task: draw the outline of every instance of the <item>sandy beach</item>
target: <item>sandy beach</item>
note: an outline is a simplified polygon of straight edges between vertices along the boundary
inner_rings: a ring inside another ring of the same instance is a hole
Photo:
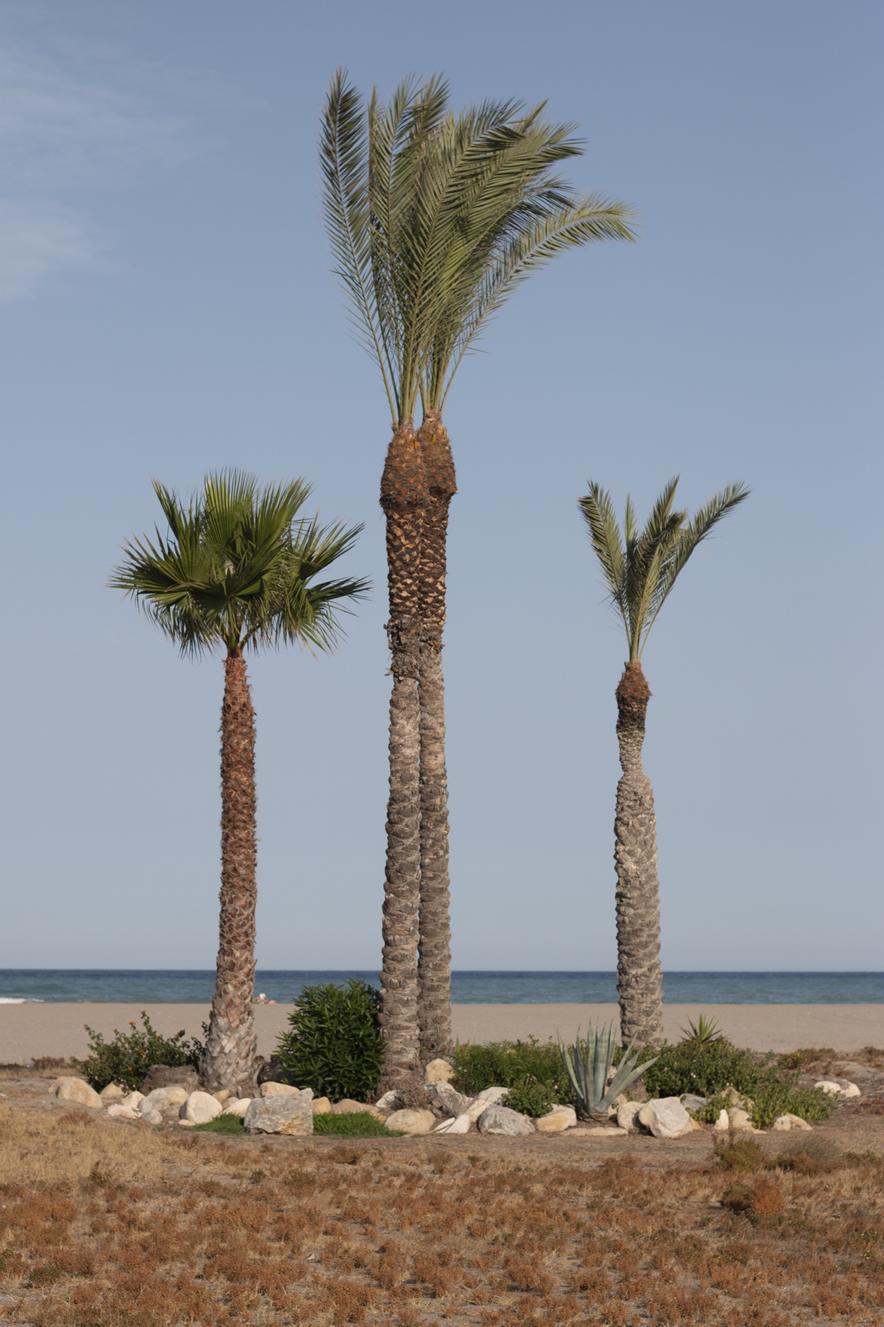
[[[669,1040],[679,1040],[681,1028],[702,1014],[716,1019],[723,1032],[736,1044],[760,1051],[787,1051],[803,1047],[830,1047],[846,1053],[870,1045],[884,1047],[884,1004],[718,1005],[673,1004],[664,1006],[664,1033]],[[115,1029],[127,1030],[130,1019],[140,1025],[140,1011],[146,1009],[155,1029],[166,1037],[184,1029],[188,1036],[200,1035],[201,1024],[209,1019],[209,1005],[197,1004],[46,1003],[0,1004],[0,1063],[25,1063],[40,1057],[84,1057],[89,1053],[85,1023],[111,1041]],[[566,1041],[590,1021],[618,1022],[618,1010],[615,1004],[456,1004],[452,1006],[454,1034],[461,1042],[554,1037],[558,1029]],[[255,1006],[259,1054],[270,1057],[280,1034],[287,1029],[291,1005]]]

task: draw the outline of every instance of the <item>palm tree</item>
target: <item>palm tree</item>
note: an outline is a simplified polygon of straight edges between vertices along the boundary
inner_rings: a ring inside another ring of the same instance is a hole
[[[543,118],[543,104],[527,111],[515,102],[487,102],[457,115],[450,109],[448,87],[437,75],[421,88],[405,80],[384,106],[373,93],[367,108],[339,70],[325,104],[320,147],[326,223],[339,275],[349,296],[360,338],[380,369],[394,428],[380,488],[386,518],[390,617],[387,627],[391,652],[390,792],[385,892],[382,1020],[387,1050],[383,1083],[392,1084],[414,1071],[422,1051],[438,1055],[451,1045],[448,828],[442,640],[445,618],[446,537],[449,505],[456,489],[455,471],[442,413],[447,392],[462,360],[488,321],[520,282],[563,250],[601,239],[633,239],[628,208],[593,195],[581,197],[551,172],[556,163],[583,151],[568,125],[553,125]],[[420,399],[423,422],[414,432],[414,412]]]
[[[220,932],[216,982],[201,1075],[208,1090],[247,1091],[253,1084],[256,1043],[253,1022],[255,951],[256,870],[255,720],[243,653],[258,646],[298,640],[312,650],[331,651],[342,633],[337,614],[369,588],[365,580],[342,579],[313,583],[316,576],[351,548],[363,527],[319,526],[317,520],[297,517],[311,490],[303,480],[259,489],[255,477],[233,470],[207,475],[202,492],[185,503],[156,481],[154,486],[169,532],[126,542],[123,562],[113,571],[108,584],[134,598],[160,630],[178,644],[184,656],[225,650],[225,680],[221,722],[221,778],[222,786]]]
[[[651,783],[643,771],[641,756],[649,691],[640,660],[649,631],[691,554],[728,512],[749,496],[749,489],[741,483],[731,484],[712,497],[689,522],[687,512],[673,509],[678,476],[665,486],[643,530],[639,531],[631,498],[627,498],[622,536],[609,493],[593,482],[579,504],[614,607],[626,630],[629,657],[616,692],[618,710],[617,729],[622,776],[618,784],[615,817],[616,908],[621,1039],[625,1048],[633,1041],[659,1044],[662,1039],[662,974],[660,962],[660,927],[655,815]]]

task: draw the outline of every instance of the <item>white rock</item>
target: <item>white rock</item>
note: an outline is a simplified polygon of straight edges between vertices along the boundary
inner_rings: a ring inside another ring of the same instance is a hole
[[[375,1104],[377,1109],[384,1111],[391,1111],[397,1106],[398,1096],[396,1091],[391,1089],[382,1096]]]
[[[429,1062],[425,1069],[424,1080],[425,1084],[436,1084],[442,1081],[448,1081],[454,1077],[455,1071],[452,1065],[447,1061],[443,1059],[436,1059]]]
[[[693,1131],[693,1121],[677,1096],[668,1098],[653,1099],[643,1104],[637,1116],[639,1122],[650,1130],[654,1137],[665,1139],[679,1138]]]
[[[222,1113],[222,1106],[213,1096],[205,1092],[197,1091],[190,1094],[180,1109],[180,1118],[188,1121],[193,1124],[207,1123],[216,1118]],[[142,1114],[144,1114],[144,1105],[142,1105]]]
[[[222,1115],[231,1115],[243,1119],[248,1108],[252,1100],[251,1098],[234,1098],[228,1100],[222,1111]]]
[[[54,1081],[49,1090],[51,1094],[62,1100],[85,1105],[92,1109],[103,1109],[105,1103],[100,1096],[84,1079],[76,1077],[60,1077]]]
[[[140,1106],[142,1111],[158,1110],[163,1111],[175,1106],[181,1106],[188,1100],[188,1094],[185,1088],[177,1086],[172,1086],[156,1088],[141,1099]]]
[[[453,1135],[467,1134],[470,1130],[471,1122],[469,1115],[463,1114],[455,1118],[446,1119],[433,1130],[434,1135],[443,1133]]]
[[[153,1109],[146,1112],[141,1113],[140,1118],[146,1123],[152,1125],[163,1124],[163,1116],[158,1110]]]
[[[472,1103],[472,1099],[460,1093],[446,1081],[442,1080],[429,1088],[431,1095],[444,1113],[452,1118],[456,1118],[467,1110]]]
[[[635,1119],[642,1107],[642,1103],[636,1102],[626,1102],[619,1107],[617,1114],[617,1124],[620,1128],[628,1130],[632,1129],[635,1123]]]
[[[547,1114],[534,1120],[537,1131],[544,1133],[557,1133],[574,1127],[577,1122],[576,1111],[570,1105],[559,1105],[553,1107]]]
[[[436,1124],[436,1118],[430,1110],[401,1109],[393,1112],[385,1119],[386,1126],[390,1129],[400,1130],[411,1135],[419,1135],[429,1133]]]
[[[111,1082],[104,1087],[99,1094],[105,1103],[117,1101],[127,1095],[127,1089],[122,1085],[116,1082]]]
[[[107,1109],[107,1115],[116,1118],[121,1118],[129,1120],[137,1120],[141,1118],[140,1113],[126,1107],[118,1102],[112,1102]]]
[[[507,1093],[509,1089],[497,1086],[491,1086],[477,1094],[476,1101],[483,1102],[486,1106],[489,1104],[498,1104]]]
[[[379,1119],[385,1118],[376,1106],[346,1098],[338,1102],[332,1104],[330,1108],[332,1113],[341,1114],[368,1113]]]
[[[849,1082],[839,1090],[839,1099],[850,1099],[860,1097],[861,1093],[859,1088],[855,1083]]]
[[[831,1096],[838,1096],[842,1090],[839,1084],[830,1080],[820,1080],[815,1083],[815,1088],[822,1091]]]
[[[787,1113],[778,1119],[787,1121],[792,1130],[811,1131],[812,1127],[808,1122],[796,1114],[791,1113]],[[777,1128],[777,1121],[773,1127]]]
[[[477,1126],[480,1132],[508,1136],[523,1136],[534,1132],[534,1124],[529,1118],[505,1106],[493,1104],[487,1107],[477,1120]]]
[[[252,1100],[243,1119],[246,1130],[250,1133],[280,1134],[289,1136],[313,1134],[313,1114],[311,1101],[304,1097],[294,1097],[283,1094],[273,1094],[266,1098],[257,1098]]]
[[[730,1123],[727,1110],[721,1109],[718,1116],[712,1128],[717,1131],[727,1131],[730,1127]]]
[[[324,1096],[319,1098],[314,1098],[311,1103],[312,1111],[314,1116],[321,1114],[329,1113],[332,1109],[331,1104],[328,1097]]]
[[[145,1099],[141,1091],[133,1090],[118,1103],[120,1105],[136,1113],[140,1112]]]
[[[750,1130],[753,1128],[749,1114],[747,1111],[738,1107],[730,1107],[727,1112],[729,1124],[729,1128],[735,1131]]]
[[[302,1089],[275,1081],[269,1081],[261,1084],[259,1091],[262,1098],[266,1098],[276,1095],[290,1096],[308,1100],[313,1100],[313,1088]]]
[[[215,1098],[223,1107],[231,1097],[231,1092],[227,1089],[223,1089],[212,1094]]]

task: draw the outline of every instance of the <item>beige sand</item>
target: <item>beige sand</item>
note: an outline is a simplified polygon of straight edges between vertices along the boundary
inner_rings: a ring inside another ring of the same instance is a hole
[[[677,1041],[682,1027],[702,1013],[717,1020],[723,1032],[736,1044],[758,1050],[788,1051],[802,1047],[830,1047],[846,1053],[870,1045],[884,1047],[884,1004],[738,1005],[671,1004],[664,1007],[664,1035]],[[154,1028],[166,1037],[184,1028],[188,1036],[200,1033],[201,1023],[208,1020],[209,1006],[194,1004],[120,1004],[86,1002],[0,1005],[0,1063],[24,1063],[39,1057],[84,1057],[89,1053],[85,1023],[111,1040],[116,1028],[125,1031],[130,1020],[138,1022],[141,1009],[146,1008]],[[591,1021],[618,1022],[616,1004],[513,1004],[453,1005],[454,1033],[462,1042],[555,1037],[558,1028],[566,1041]],[[287,1029],[291,1005],[255,1006],[259,1053],[269,1058],[280,1034]]]

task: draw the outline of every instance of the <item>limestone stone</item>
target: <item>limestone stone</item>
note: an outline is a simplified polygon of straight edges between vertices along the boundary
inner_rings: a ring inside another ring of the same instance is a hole
[[[278,1095],[293,1096],[312,1101],[313,1095],[312,1088],[301,1089],[275,1080],[266,1080],[260,1084],[259,1092],[262,1098]]]
[[[163,1116],[158,1110],[153,1109],[146,1112],[142,1112],[140,1118],[146,1123],[152,1125],[157,1125],[163,1123]]]
[[[491,1086],[478,1093],[475,1100],[489,1104],[499,1104],[502,1098],[506,1096],[508,1088],[499,1086]]]
[[[50,1089],[50,1093],[59,1099],[84,1105],[92,1109],[102,1109],[105,1104],[99,1094],[82,1078],[70,1076],[64,1076],[55,1080]]]
[[[693,1093],[689,1093],[684,1096],[683,1104],[688,1111],[695,1112],[700,1110],[708,1105],[708,1098]]]
[[[439,1058],[429,1062],[425,1068],[424,1079],[425,1084],[437,1084],[443,1081],[448,1081],[454,1077],[455,1071],[452,1065],[446,1060]]]
[[[118,1101],[127,1095],[127,1088],[119,1083],[115,1082],[111,1082],[104,1087],[99,1094],[106,1104],[114,1101]]]
[[[450,1135],[460,1135],[469,1133],[472,1122],[468,1114],[463,1114],[455,1118],[449,1118],[445,1120],[433,1130],[434,1135],[444,1133]]]
[[[312,1099],[312,1112],[314,1116],[331,1112],[331,1104],[327,1096]]]
[[[222,1111],[222,1115],[232,1115],[242,1119],[245,1115],[248,1108],[252,1100],[251,1098],[236,1098],[228,1100]]]
[[[859,1088],[855,1083],[849,1082],[845,1086],[841,1087],[839,1094],[839,1099],[850,1099],[860,1097],[861,1093]]]
[[[188,1093],[182,1086],[168,1086],[154,1089],[141,1099],[140,1106],[141,1110],[157,1110],[162,1111],[182,1105],[188,1100]]]
[[[243,1118],[244,1125],[248,1133],[277,1134],[291,1136],[306,1135],[313,1133],[313,1114],[311,1101],[305,1098],[277,1094],[264,1098],[256,1098],[252,1100]]]
[[[545,1115],[536,1119],[534,1123],[537,1131],[545,1133],[557,1133],[574,1127],[577,1121],[576,1112],[573,1107],[566,1105],[560,1105],[554,1107]]]
[[[396,1090],[392,1089],[382,1095],[375,1104],[377,1109],[383,1111],[392,1111],[397,1107],[398,1097]]]
[[[635,1118],[642,1108],[642,1103],[636,1102],[626,1102],[618,1108],[617,1117],[617,1125],[622,1129],[629,1130],[633,1128],[635,1123]]]
[[[223,1089],[212,1094],[215,1098],[223,1107],[231,1097],[231,1092],[227,1089]]]
[[[134,1121],[142,1118],[140,1113],[126,1107],[118,1102],[112,1102],[107,1109],[107,1115],[114,1118],[120,1118]]]
[[[452,1118],[456,1118],[467,1110],[472,1103],[472,1098],[465,1096],[452,1087],[447,1081],[443,1080],[431,1087],[431,1097],[438,1105],[444,1114]]]
[[[792,1113],[786,1113],[776,1118],[774,1122],[773,1129],[777,1131],[788,1131],[792,1130],[803,1131],[810,1131],[812,1127],[809,1123],[800,1117]]]
[[[841,1085],[831,1080],[820,1080],[815,1083],[815,1088],[822,1091],[828,1095],[835,1097],[839,1095],[841,1091]]]
[[[144,1096],[136,1090],[131,1092],[118,1103],[126,1108],[136,1112],[140,1112],[144,1101]]]
[[[382,1113],[374,1106],[370,1104],[358,1102],[352,1099],[345,1099],[331,1105],[331,1112],[338,1114],[369,1113],[379,1119],[383,1118]]]
[[[534,1125],[529,1118],[507,1107],[497,1104],[492,1104],[480,1115],[477,1121],[477,1126],[480,1132],[497,1135],[512,1136],[524,1136],[535,1132]]]
[[[712,1128],[717,1131],[727,1131],[730,1127],[730,1123],[727,1110],[721,1109],[718,1116]]]
[[[399,1130],[411,1135],[425,1134],[431,1131],[436,1124],[436,1118],[430,1110],[403,1109],[392,1112],[385,1120],[387,1128]]]
[[[681,1137],[693,1131],[693,1122],[678,1097],[652,1099],[642,1105],[637,1117],[639,1122],[651,1131],[654,1137],[662,1139],[672,1139]]]
[[[733,1130],[745,1130],[752,1129],[752,1123],[748,1112],[738,1107],[730,1107],[727,1112],[729,1124],[729,1128]]]
[[[186,1100],[180,1109],[180,1118],[187,1120],[194,1124],[208,1123],[222,1113],[222,1105],[211,1095],[202,1091],[197,1091],[189,1094]]]
[[[200,1089],[200,1082],[196,1071],[191,1065],[177,1066],[154,1065],[149,1067],[141,1086],[141,1092],[148,1096],[155,1088],[175,1086],[184,1088],[186,1095]]]

